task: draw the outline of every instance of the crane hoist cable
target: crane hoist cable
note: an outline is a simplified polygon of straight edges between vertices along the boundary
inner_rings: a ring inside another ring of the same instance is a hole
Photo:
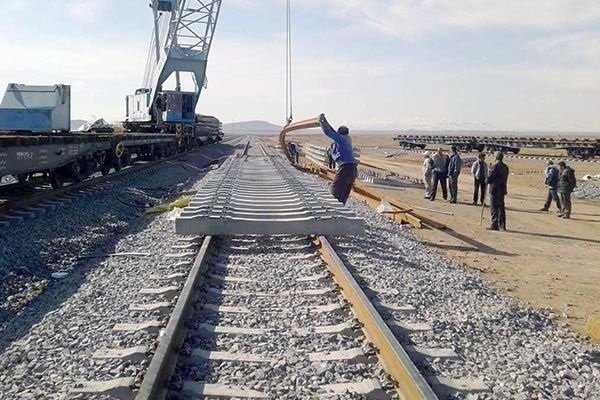
[[[287,125],[291,124],[293,120],[293,97],[292,52],[292,31],[291,8],[291,0],[287,0],[286,9],[286,119]]]

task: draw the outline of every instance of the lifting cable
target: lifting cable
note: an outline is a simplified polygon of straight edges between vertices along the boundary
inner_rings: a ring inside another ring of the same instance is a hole
[[[287,125],[291,124],[293,120],[293,92],[292,69],[292,32],[291,9],[291,0],[287,0],[286,17],[286,121]]]

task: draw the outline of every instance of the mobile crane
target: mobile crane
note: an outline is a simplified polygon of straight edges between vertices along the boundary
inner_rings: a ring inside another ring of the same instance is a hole
[[[193,136],[214,136],[209,133],[215,122],[208,117],[197,115],[195,111],[202,89],[206,87],[206,72],[207,62],[221,7],[222,0],[151,0],[149,5],[153,12],[154,25],[142,88],[136,90],[135,94],[126,97],[126,120],[123,125],[128,131],[174,133]]]

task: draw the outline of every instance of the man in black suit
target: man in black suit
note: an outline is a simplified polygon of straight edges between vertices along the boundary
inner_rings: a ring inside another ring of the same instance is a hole
[[[490,191],[490,204],[492,223],[487,229],[497,231],[501,229],[506,230],[505,196],[507,195],[507,182],[509,174],[509,169],[507,165],[503,163],[503,152],[497,152],[495,157],[497,161],[495,165],[491,169],[490,173],[487,179]]]

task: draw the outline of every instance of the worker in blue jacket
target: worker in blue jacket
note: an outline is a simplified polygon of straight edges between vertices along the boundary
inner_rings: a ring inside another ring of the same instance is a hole
[[[547,198],[543,208],[539,211],[549,211],[550,206],[554,200],[558,209],[559,214],[562,213],[562,208],[561,203],[558,192],[559,172],[558,168],[554,164],[553,160],[549,160],[545,172],[545,184],[547,185],[548,191]]]
[[[319,124],[325,135],[332,139],[334,143],[331,149],[333,159],[338,166],[331,188],[332,195],[339,201],[345,204],[352,190],[353,185],[357,176],[357,161],[354,156],[353,151],[352,141],[349,135],[349,129],[345,126],[340,126],[336,132],[326,119],[324,114],[319,115]]]

